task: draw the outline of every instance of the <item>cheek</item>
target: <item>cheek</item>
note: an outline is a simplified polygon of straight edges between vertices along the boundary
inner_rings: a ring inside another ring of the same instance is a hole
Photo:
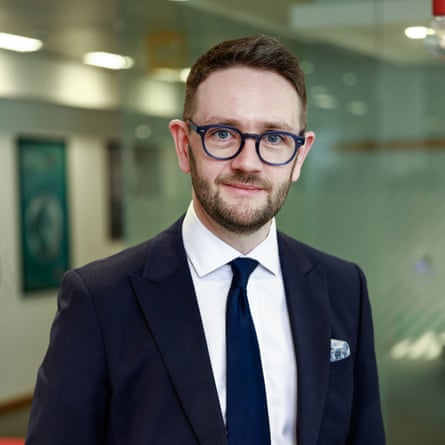
[[[268,180],[273,186],[282,186],[290,183],[296,181],[294,179],[297,169],[296,165],[277,167],[273,167],[275,170],[269,171]]]
[[[196,159],[194,156],[190,156],[190,169],[195,177],[198,177],[201,181],[205,181],[210,186],[212,185],[219,174],[219,169],[214,167],[213,162],[207,162],[201,158]]]

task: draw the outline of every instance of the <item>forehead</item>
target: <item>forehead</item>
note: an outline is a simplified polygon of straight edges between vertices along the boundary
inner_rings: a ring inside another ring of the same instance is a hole
[[[200,118],[200,123],[211,122],[216,117],[246,123],[246,125],[265,122],[283,122],[291,128],[296,129],[302,113],[301,101],[294,87],[287,79],[275,72],[240,66],[216,71],[209,75],[198,88],[196,98],[196,119]]]

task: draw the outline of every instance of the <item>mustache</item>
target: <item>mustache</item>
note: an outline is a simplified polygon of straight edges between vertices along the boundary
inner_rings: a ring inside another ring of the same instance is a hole
[[[246,174],[241,172],[237,172],[231,175],[221,176],[217,177],[215,182],[218,184],[234,184],[238,183],[247,184],[263,189],[269,192],[272,188],[270,182],[263,179],[255,174]]]

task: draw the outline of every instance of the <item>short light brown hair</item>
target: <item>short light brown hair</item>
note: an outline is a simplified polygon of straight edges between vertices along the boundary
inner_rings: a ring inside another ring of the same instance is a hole
[[[306,126],[306,118],[307,98],[303,72],[296,57],[275,38],[261,35],[255,35],[221,42],[199,57],[192,67],[186,83],[186,88],[183,115],[184,120],[191,119],[196,109],[196,93],[199,86],[210,74],[216,71],[236,66],[243,66],[275,72],[289,81],[294,87],[301,101],[303,112],[301,125],[304,130]]]

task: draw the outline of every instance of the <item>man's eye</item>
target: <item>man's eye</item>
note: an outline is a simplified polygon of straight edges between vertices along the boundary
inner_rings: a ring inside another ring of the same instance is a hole
[[[215,129],[212,133],[211,135],[216,138],[219,139],[224,140],[229,139],[232,135],[232,133],[226,129]]]
[[[268,142],[274,143],[279,142],[281,138],[280,137],[279,135],[269,135],[267,138]]]
[[[282,135],[278,134],[270,134],[265,136],[265,140],[267,143],[274,144],[278,144],[283,142],[283,138]]]

